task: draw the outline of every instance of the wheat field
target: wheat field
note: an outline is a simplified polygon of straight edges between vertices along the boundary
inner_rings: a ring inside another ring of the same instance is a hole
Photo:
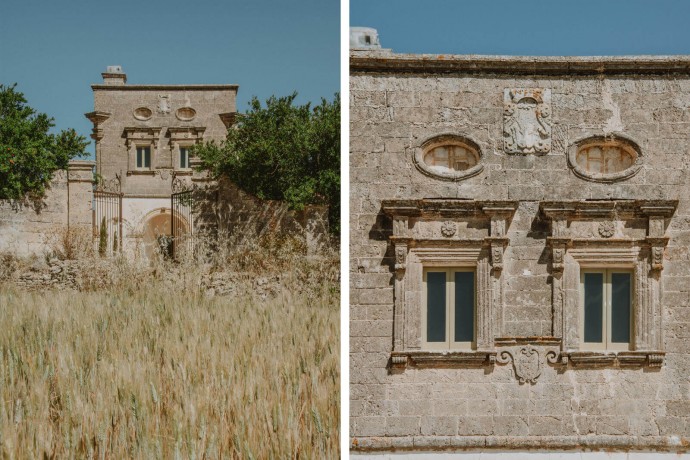
[[[237,282],[231,296],[210,296],[201,286],[201,276],[161,276],[165,269],[147,269],[145,273],[121,266],[118,280],[101,289],[21,291],[11,283],[0,284],[0,455],[4,458],[130,458],[201,459],[232,458],[337,458],[339,454],[339,294],[336,276],[323,280],[323,268],[306,268],[312,283],[291,274],[285,277],[272,295],[258,295],[249,275]]]

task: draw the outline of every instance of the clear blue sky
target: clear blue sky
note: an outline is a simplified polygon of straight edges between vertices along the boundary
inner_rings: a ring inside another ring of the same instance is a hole
[[[32,107],[55,118],[56,130],[72,127],[88,138],[93,127],[83,114],[93,110],[93,95],[89,84],[102,82],[101,74],[108,65],[122,65],[130,84],[240,84],[237,109],[244,112],[251,97],[256,94],[262,101],[274,94],[281,96],[299,91],[298,103],[319,102],[322,96],[332,101],[334,93],[340,90],[340,5],[338,0],[232,0],[120,0],[114,1],[88,0],[1,0],[0,5],[0,83],[7,85],[16,82]],[[93,142],[88,149],[93,152]]]
[[[402,0],[351,0],[350,5],[350,25],[372,27],[378,30],[382,46],[400,53],[531,55],[619,55],[642,54],[690,54],[690,1],[684,0],[469,0],[428,0],[424,1]]]

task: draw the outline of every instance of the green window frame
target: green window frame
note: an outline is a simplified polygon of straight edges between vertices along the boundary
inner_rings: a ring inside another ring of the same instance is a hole
[[[606,268],[604,269],[585,269],[581,271],[580,288],[580,337],[583,350],[602,350],[623,351],[632,350],[634,299],[634,273],[632,269],[620,268]]]
[[[422,324],[422,341],[424,349],[435,350],[468,350],[476,347],[476,338],[477,280],[475,268],[471,267],[428,267],[423,269],[423,301]]]

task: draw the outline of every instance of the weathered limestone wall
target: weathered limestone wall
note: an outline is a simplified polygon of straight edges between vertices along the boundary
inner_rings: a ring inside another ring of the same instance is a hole
[[[357,450],[426,449],[486,447],[508,449],[551,448],[685,449],[690,441],[690,87],[688,58],[667,60],[668,71],[659,70],[664,60],[639,64],[639,70],[656,67],[648,74],[635,74],[635,65],[624,61],[587,64],[572,58],[537,66],[532,58],[495,60],[488,71],[472,70],[471,57],[394,55],[382,53],[353,54],[350,105],[351,353],[350,358],[352,447]],[[400,372],[392,368],[395,317],[393,221],[382,212],[382,200],[417,200],[427,198],[515,201],[518,206],[505,232],[508,240],[503,256],[503,306],[495,337],[530,337],[541,354],[541,374],[535,383],[518,383],[512,364],[408,366]],[[613,200],[679,200],[673,217],[665,221],[665,235],[669,237],[659,278],[660,312],[665,359],[660,369],[644,366],[549,364],[543,358],[548,349],[536,337],[556,337],[552,302],[553,260],[546,238],[553,235],[549,222],[540,211],[540,203],[547,201]],[[576,140],[617,132],[636,141],[642,151],[641,169],[635,176],[607,183],[592,182],[574,175],[566,154]],[[550,150],[544,154],[508,154],[504,132],[504,91],[513,88],[550,89]],[[422,173],[413,162],[414,153],[423,141],[444,133],[461,135],[474,141],[481,148],[483,169],[473,177],[446,182]]]
[[[328,210],[326,206],[308,206],[300,211],[290,210],[286,202],[271,200],[263,200],[243,191],[226,178],[221,178],[215,183],[209,183],[208,187],[201,188],[196,192],[194,200],[195,229],[200,234],[208,234],[228,239],[233,244],[240,244],[245,241],[250,241],[265,235],[292,235],[304,237],[308,253],[316,253],[321,245],[328,240]]]
[[[35,201],[27,199],[22,201],[8,200],[0,200],[0,251],[14,254],[18,256],[39,255],[50,250],[51,245],[57,244],[61,234],[67,230],[67,226],[80,226],[90,228],[92,224],[91,205],[92,195],[93,169],[94,161],[71,161],[68,171],[61,170],[56,172],[44,197]]]

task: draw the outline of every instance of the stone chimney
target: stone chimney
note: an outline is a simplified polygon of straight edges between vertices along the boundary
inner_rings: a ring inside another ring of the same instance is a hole
[[[122,67],[118,65],[108,66],[106,72],[102,73],[103,81],[105,85],[125,85],[127,80],[126,75],[122,70]]]

